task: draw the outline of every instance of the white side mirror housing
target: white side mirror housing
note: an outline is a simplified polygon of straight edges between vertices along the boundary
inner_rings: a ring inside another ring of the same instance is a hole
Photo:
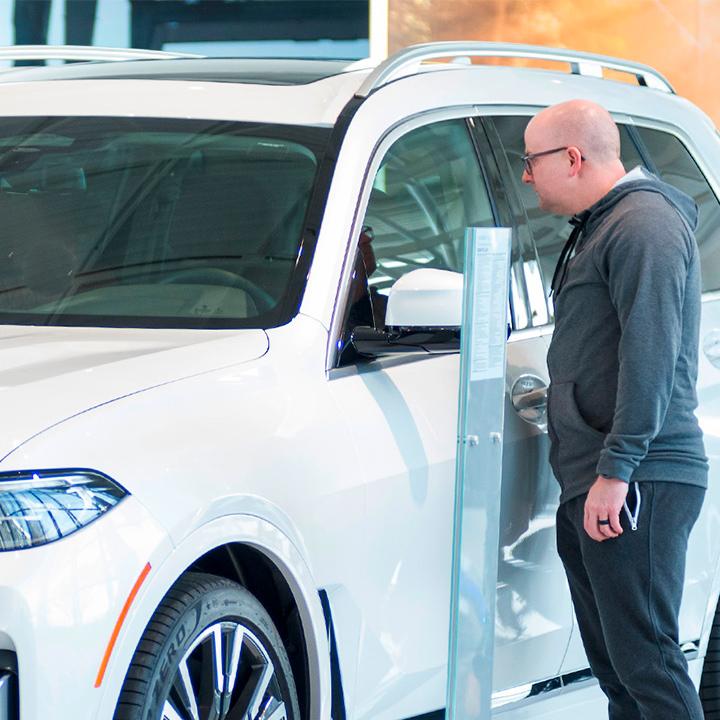
[[[431,268],[421,268],[406,273],[393,284],[389,293],[385,322],[388,327],[407,328],[459,328],[462,323],[462,314],[464,277],[462,273]]]

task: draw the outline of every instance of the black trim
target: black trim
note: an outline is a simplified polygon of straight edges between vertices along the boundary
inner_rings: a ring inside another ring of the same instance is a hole
[[[628,136],[635,148],[648,171],[660,178],[662,177],[655,163],[642,138],[633,125],[621,123],[618,123],[619,127],[626,130]]]
[[[292,273],[288,290],[285,295],[280,316],[288,321],[297,314],[305,291],[308,275],[314,255],[317,238],[324,214],[328,196],[341,146],[348,128],[363,99],[352,98],[340,114],[331,132],[326,148],[319,165],[303,228],[303,233],[295,267]]]
[[[509,113],[501,116],[485,116],[481,118],[481,124],[486,134],[488,147],[495,159],[498,170],[498,178],[507,204],[508,222],[513,231],[512,262],[534,260],[542,275],[542,269],[531,225],[518,186],[517,172],[513,167],[495,123],[495,118],[525,118],[529,121],[533,115]],[[533,302],[528,292],[527,283],[523,282],[519,289],[523,296],[527,318],[529,323],[527,327],[537,327],[533,322],[534,311]],[[545,298],[545,310],[550,318],[550,309]],[[515,327],[512,329],[523,329]]]
[[[332,678],[331,691],[331,716],[332,720],[346,720],[346,713],[344,695],[335,634],[331,610],[327,593],[324,589],[320,589],[319,595],[322,606],[326,624],[328,643],[330,650],[331,678]]]

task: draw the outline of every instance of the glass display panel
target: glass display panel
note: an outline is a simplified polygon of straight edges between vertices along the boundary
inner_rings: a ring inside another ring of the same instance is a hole
[[[504,228],[469,228],[464,278],[465,282],[461,353],[457,468],[453,560],[447,720],[489,720],[491,715],[495,625],[495,603],[497,586],[506,360],[506,313],[510,264],[511,230]]]

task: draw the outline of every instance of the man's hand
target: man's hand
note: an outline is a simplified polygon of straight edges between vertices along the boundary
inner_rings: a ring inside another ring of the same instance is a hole
[[[620,514],[627,495],[629,484],[617,478],[607,478],[599,476],[591,488],[586,499],[584,517],[584,527],[589,536],[597,541],[601,541],[617,537],[623,532],[620,522]]]

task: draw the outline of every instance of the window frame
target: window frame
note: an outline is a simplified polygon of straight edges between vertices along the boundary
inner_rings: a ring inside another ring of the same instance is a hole
[[[480,120],[475,106],[456,106],[407,118],[388,128],[376,142],[365,166],[362,179],[362,189],[356,204],[342,269],[342,273],[335,298],[326,357],[326,372],[331,376],[345,375],[356,367],[356,362],[338,368],[337,362],[352,288],[352,278],[358,250],[359,241],[376,175],[387,153],[396,142],[406,135],[416,130],[433,124],[454,120],[464,121],[480,172],[484,181],[493,215],[496,224],[509,215],[507,200],[504,193],[495,193],[501,187],[500,174],[493,155],[486,156],[481,151],[473,124],[477,125]],[[432,357],[426,353],[402,355],[402,363]],[[397,363],[400,358],[388,357],[377,362],[381,364],[388,362]]]

